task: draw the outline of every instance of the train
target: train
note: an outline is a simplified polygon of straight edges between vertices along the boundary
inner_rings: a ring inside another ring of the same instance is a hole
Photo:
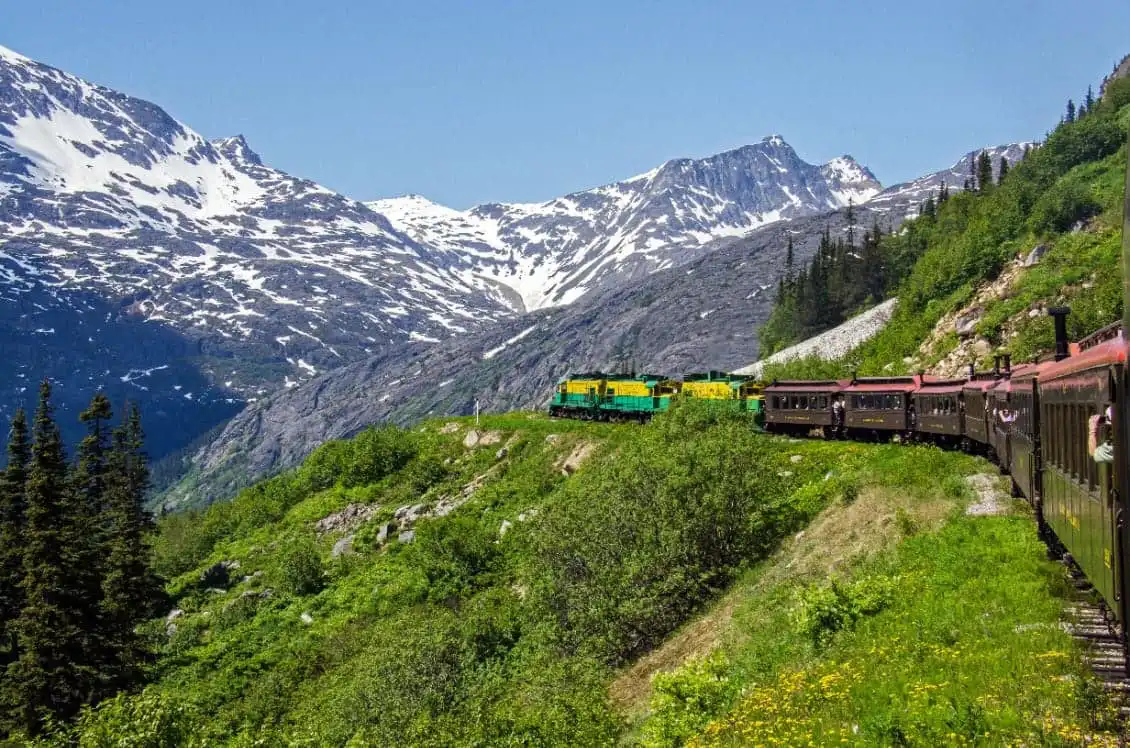
[[[750,413],[759,426],[762,422],[762,385],[752,377],[718,371],[689,374],[680,379],[654,374],[585,372],[566,377],[557,386],[549,406],[550,416],[615,422],[630,421],[644,422],[669,409],[672,403],[681,399],[705,400],[729,410]]]
[[[1066,332],[1067,307],[1048,309],[1055,328],[1055,351],[1014,367],[1007,353],[996,357],[991,371],[977,371],[971,364],[964,377],[942,378],[920,373],[908,376],[858,377],[842,380],[758,380],[716,371],[677,380],[657,375],[608,376],[597,373],[567,378],[559,384],[549,409],[551,415],[609,420],[644,420],[666,409],[678,398],[707,398],[756,415],[756,423],[767,432],[795,436],[819,435],[826,439],[893,440],[908,443],[927,443],[984,455],[997,464],[1002,474],[1009,476],[1013,495],[1031,503],[1040,532],[1049,545],[1082,571],[1100,595],[1112,627],[1125,645],[1130,615],[1130,343],[1130,159],[1128,155],[1122,239],[1124,299],[1122,320],[1071,343]]]

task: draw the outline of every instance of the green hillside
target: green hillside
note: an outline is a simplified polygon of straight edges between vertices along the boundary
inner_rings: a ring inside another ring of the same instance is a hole
[[[861,297],[858,283],[838,284],[835,279],[867,270],[856,265],[866,260],[880,270],[866,273],[877,278],[900,299],[896,313],[883,331],[839,362],[800,361],[784,367],[770,367],[765,376],[869,374],[904,372],[930,367],[953,350],[959,341],[953,331],[943,332],[922,356],[918,349],[944,317],[968,304],[979,290],[1040,244],[1048,251],[1036,266],[1017,270],[1015,283],[987,301],[975,331],[992,345],[1006,347],[1018,361],[1049,350],[1054,340],[1048,317],[1029,313],[1044,304],[1069,304],[1073,311],[1067,327],[1075,339],[1118,319],[1122,312],[1120,245],[1127,134],[1130,129],[1130,78],[1111,81],[1102,99],[1072,121],[1063,121],[998,183],[989,180],[975,189],[927,200],[919,217],[904,224],[897,234],[882,236],[872,250],[857,252],[859,259],[829,246],[791,283],[783,284],[774,313],[764,329],[768,353],[835,325],[843,315],[882,298],[882,288]],[[991,363],[991,353],[981,351],[979,364]],[[838,309],[840,317],[824,319]]]
[[[947,702],[975,714],[963,729],[1027,736],[1019,715],[1037,708],[1060,724],[1090,727],[1081,716],[1097,709],[1081,689],[1030,677],[1001,686],[1019,673],[1073,678],[1081,668],[1066,635],[1052,625],[1061,610],[1057,567],[1044,559],[1031,522],[1025,515],[971,518],[961,512],[975,498],[965,477],[985,469],[979,460],[930,448],[837,444],[766,437],[741,417],[684,406],[644,427],[557,421],[533,414],[428,422],[411,431],[380,429],[322,447],[298,469],[250,488],[230,503],[163,519],[155,551],[158,569],[169,578],[175,611],[146,629],[160,656],[151,686],[86,712],[73,733],[52,739],[90,745],[598,745],[620,742],[674,745],[704,729],[707,741],[739,745],[760,699],[792,698],[810,735],[832,735],[850,716],[863,743],[897,728],[937,737],[947,724]],[[904,639],[875,659],[868,649],[894,634]],[[843,701],[852,688],[874,692],[871,699]],[[923,707],[911,697],[927,691],[938,698]],[[949,684],[939,685],[943,668],[955,668]],[[830,571],[846,581],[827,588]],[[907,674],[892,682],[891,667]]]

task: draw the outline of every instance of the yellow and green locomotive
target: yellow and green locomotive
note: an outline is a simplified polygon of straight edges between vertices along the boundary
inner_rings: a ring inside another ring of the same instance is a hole
[[[558,384],[549,408],[550,416],[609,421],[635,420],[643,422],[668,409],[673,401],[680,398],[702,400],[741,412],[752,412],[759,418],[762,411],[761,385],[750,377],[715,371],[687,375],[681,380],[657,374],[605,374],[597,371],[568,376]]]

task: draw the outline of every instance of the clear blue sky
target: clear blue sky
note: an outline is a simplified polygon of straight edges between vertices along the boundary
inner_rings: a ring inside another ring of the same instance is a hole
[[[568,0],[405,0],[401,2],[244,0],[182,2],[41,0],[7,3],[0,10],[0,44],[99,83],[153,101],[208,138],[243,133],[268,163],[361,199],[415,192],[460,209],[484,201],[538,201],[642,172],[672,157],[707,155],[779,133],[812,163],[850,152],[888,185],[943,167],[976,146],[1039,137],[1053,124],[1068,96],[1077,98],[1130,49],[1129,0],[808,0]]]

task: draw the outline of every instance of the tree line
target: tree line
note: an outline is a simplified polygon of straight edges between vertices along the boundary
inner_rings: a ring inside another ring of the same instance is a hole
[[[877,223],[865,232],[857,246],[855,207],[850,202],[846,210],[847,235],[833,239],[826,227],[817,251],[809,263],[798,271],[794,267],[793,238],[788,238],[784,275],[780,278],[773,310],[759,332],[762,356],[768,355],[834,327],[858,312],[881,301],[895,291],[927,248],[930,234],[938,219],[942,206],[952,197],[948,186],[944,181],[938,191],[928,196],[918,207],[918,220],[905,223],[898,234],[881,231]],[[970,153],[968,173],[961,186],[968,195],[988,195],[1008,180],[1013,165],[1002,155],[997,162],[995,179],[993,159],[987,150]],[[1089,86],[1079,105],[1069,99],[1055,132],[1092,117],[1100,106]],[[1021,162],[1041,146],[1025,146]],[[1050,223],[1058,227],[1058,222],[1053,215]],[[1075,215],[1077,211],[1070,209],[1065,214]]]
[[[23,409],[17,410],[10,423],[6,467],[0,474],[0,706],[0,734],[37,736],[54,724],[72,719],[83,707],[140,684],[153,657],[136,627],[159,612],[165,598],[162,585],[149,566],[148,536],[154,523],[142,504],[150,481],[140,414],[137,404],[128,404],[115,427],[111,403],[103,393],[97,393],[79,417],[87,432],[69,463],[51,404],[51,384],[46,380],[40,385],[38,405],[30,427]]]

